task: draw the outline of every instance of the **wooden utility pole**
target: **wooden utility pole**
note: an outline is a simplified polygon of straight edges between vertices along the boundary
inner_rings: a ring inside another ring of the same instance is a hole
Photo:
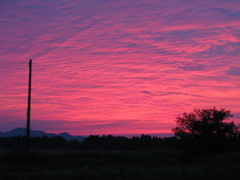
[[[29,144],[30,138],[30,118],[31,102],[31,87],[32,71],[32,61],[30,58],[29,65],[29,77],[28,92],[28,101],[27,116],[27,123],[26,136],[27,140],[26,145],[26,150],[29,151],[29,147],[30,143]]]

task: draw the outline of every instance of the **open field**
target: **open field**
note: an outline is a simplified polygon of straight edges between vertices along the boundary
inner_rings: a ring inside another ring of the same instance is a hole
[[[27,153],[10,151],[1,153],[0,158],[0,165],[1,169],[0,174],[1,180],[9,179],[14,180],[33,179],[35,180],[42,179],[46,180],[51,179],[83,179],[92,180],[99,179],[105,180],[109,179],[114,180],[149,180],[164,179],[168,180],[183,179],[195,179],[199,180],[214,179],[222,180],[229,179],[239,179],[240,175],[240,153],[225,153],[206,156],[197,158],[185,165],[182,160],[182,156],[179,152],[159,150],[131,151],[88,151],[44,150],[40,150]]]

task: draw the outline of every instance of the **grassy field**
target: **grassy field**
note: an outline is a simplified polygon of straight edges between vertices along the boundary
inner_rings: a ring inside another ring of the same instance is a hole
[[[14,180],[29,180],[33,179],[35,180],[42,179],[46,180],[51,179],[65,179],[104,180],[153,180],[162,179],[166,180],[193,179],[199,180],[214,179],[222,180],[231,179],[239,179],[240,175],[240,153],[225,153],[199,157],[195,159],[187,164],[183,163],[181,153],[173,151],[156,150],[134,151],[92,151],[41,150],[37,151],[32,151],[29,153],[9,151],[7,152],[2,152],[0,156],[0,174],[1,180],[9,179]]]

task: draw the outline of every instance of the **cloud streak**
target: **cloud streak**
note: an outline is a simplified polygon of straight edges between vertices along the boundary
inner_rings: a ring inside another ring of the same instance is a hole
[[[148,133],[170,132],[175,125],[174,120],[179,113],[197,108],[211,107],[215,106],[230,109],[236,114],[240,113],[238,105],[240,88],[239,79],[239,53],[240,39],[239,32],[240,2],[232,0],[228,1],[211,1],[191,2],[174,0],[170,2],[152,0],[124,1],[85,0],[80,2],[48,1],[34,1],[26,0],[1,3],[0,20],[0,44],[1,48],[0,69],[1,95],[0,94],[1,120],[2,125],[9,120],[14,121],[18,119],[25,125],[24,121],[26,110],[27,80],[28,72],[27,61],[31,58],[33,62],[32,116],[35,121],[43,121],[44,126],[38,126],[33,123],[33,127],[51,130],[47,128],[46,122],[63,122],[64,126],[54,129],[53,125],[49,126],[54,131],[67,129],[69,132],[74,131],[75,127],[84,127],[84,133],[133,133],[137,132]],[[3,129],[10,129],[15,128],[14,124],[9,124]],[[83,120],[87,120],[86,125],[82,126]],[[236,122],[240,122],[240,118],[235,118]],[[93,124],[96,120],[99,124]],[[167,131],[165,127],[170,127]]]

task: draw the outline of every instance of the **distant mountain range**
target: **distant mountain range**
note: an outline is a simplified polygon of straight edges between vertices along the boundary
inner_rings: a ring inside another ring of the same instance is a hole
[[[68,141],[72,140],[76,140],[80,142],[81,142],[87,137],[81,136],[73,136],[66,132],[61,133],[57,134],[51,133],[46,133],[43,131],[30,130],[30,136],[33,137],[40,137],[47,136],[49,137],[60,136],[67,140]],[[6,132],[0,132],[0,137],[5,137],[20,136],[18,135],[22,136],[25,136],[26,134],[26,128],[17,128],[10,131]]]

